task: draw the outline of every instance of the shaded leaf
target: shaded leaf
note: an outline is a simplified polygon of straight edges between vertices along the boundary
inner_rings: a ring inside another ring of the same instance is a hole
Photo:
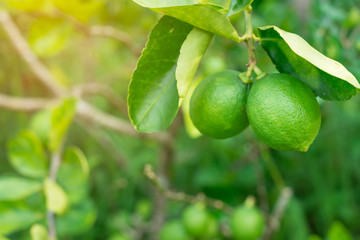
[[[172,122],[178,110],[178,99],[175,75],[176,62],[179,55],[181,45],[192,28],[190,25],[168,16],[164,16],[152,30],[145,48],[138,62],[137,67],[134,72],[132,78],[129,88],[128,102],[129,110],[129,116],[132,123],[138,131],[145,132],[151,132],[166,129]]]
[[[66,150],[64,154],[63,160],[60,166],[58,174],[58,180],[59,184],[63,187],[68,196],[69,200],[73,203],[77,203],[83,200],[87,195],[87,183],[89,172],[89,168],[87,160],[85,156],[80,149],[75,147],[71,147]]]
[[[0,202],[0,234],[8,234],[17,231],[22,230],[28,227],[39,220],[43,219],[43,214],[40,213],[27,208],[22,205],[18,203]]]
[[[38,224],[36,224],[32,226],[30,230],[31,240],[48,240],[48,232],[46,228],[42,225]]]
[[[10,201],[23,199],[41,190],[42,188],[42,184],[36,181],[18,177],[1,177],[0,180],[0,201]]]
[[[49,135],[49,147],[51,151],[56,151],[62,143],[63,140],[72,121],[75,114],[76,106],[76,100],[74,99],[65,99],[60,105],[55,107],[52,112],[51,123],[51,127]]]
[[[47,172],[47,164],[43,147],[41,142],[38,138],[33,132],[25,130],[18,133],[16,137],[9,141],[7,145],[8,156],[11,164],[18,172],[25,176],[32,177],[36,177],[40,178],[45,176]]]
[[[180,55],[177,63],[176,74],[177,86],[179,98],[179,106],[181,105],[190,87],[201,60],[206,51],[211,40],[214,35],[210,33],[197,28],[194,28],[189,34],[183,44],[180,51]]]
[[[173,1],[172,0],[168,1],[139,0],[133,0],[138,4],[164,14],[178,19],[187,23],[191,24],[196,27],[233,40],[239,42],[240,40],[237,32],[229,20],[225,15],[218,11],[217,7],[211,5],[201,4],[196,4],[196,1],[187,0]]]
[[[360,85],[354,76],[341,64],[323,55],[313,48],[303,39],[298,35],[284,31],[275,26],[266,26],[259,29],[261,40],[261,44],[268,54],[279,71],[293,75],[299,78],[313,90],[315,94],[326,100],[345,100],[349,99],[356,94],[356,88],[360,88]]]
[[[63,214],[68,208],[69,204],[67,196],[63,189],[56,183],[49,179],[46,179],[44,184],[44,188],[46,199],[46,206],[48,210],[58,214]]]
[[[231,1],[228,13],[227,12],[227,16],[231,16],[238,13],[242,11],[247,7],[252,4],[252,2],[255,0],[231,0]]]

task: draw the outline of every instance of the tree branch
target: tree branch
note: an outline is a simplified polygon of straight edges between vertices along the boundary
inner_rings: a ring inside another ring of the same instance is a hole
[[[11,18],[9,14],[5,11],[0,11],[0,23],[11,41],[12,44],[18,53],[28,65],[41,82],[50,90],[57,96],[61,96],[65,94],[65,89],[60,85],[56,81],[49,70],[43,65],[37,57],[31,50],[28,44]]]
[[[280,196],[277,201],[274,208],[272,215],[270,217],[266,232],[265,233],[262,239],[263,240],[270,240],[272,235],[280,228],[280,223],[286,209],[293,194],[293,193],[292,189],[288,187],[284,187],[281,192]]]
[[[58,100],[56,99],[36,98],[32,98],[14,97],[3,94],[0,94],[0,108],[9,109],[9,110],[18,111],[30,112],[39,110],[45,108],[45,107],[54,103]]]
[[[208,206],[217,209],[222,210],[227,213],[232,213],[234,209],[230,206],[226,205],[223,201],[209,198],[205,196],[205,195],[201,193],[196,196],[189,195],[185,193],[181,192],[172,191],[167,188],[164,183],[162,179],[158,176],[156,174],[154,171],[152,166],[148,164],[148,165],[145,166],[144,170],[144,174],[161,192],[165,197],[174,201],[176,201],[188,203],[193,203],[198,201],[202,201]]]
[[[37,57],[31,50],[28,44],[11,18],[9,14],[5,11],[0,11],[0,24],[1,24],[18,53],[28,65],[30,69],[46,87],[52,91],[55,96],[62,97],[70,95],[70,92],[66,90],[63,86],[59,85],[51,73],[47,68]],[[103,126],[114,130],[120,133],[123,133],[134,136],[139,136],[157,140],[161,142],[168,142],[171,138],[165,133],[147,135],[136,132],[130,123],[109,114],[102,112],[83,100],[79,100],[78,105],[78,115],[83,118],[97,123]]]

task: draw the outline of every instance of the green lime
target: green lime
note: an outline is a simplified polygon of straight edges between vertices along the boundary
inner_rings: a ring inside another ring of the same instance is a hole
[[[243,205],[235,209],[234,213],[231,219],[231,228],[233,235],[234,239],[239,240],[254,240],[259,238],[262,234],[264,230],[265,224],[265,220],[263,215],[257,207]]]
[[[242,131],[249,125],[245,108],[248,85],[245,84],[238,78],[239,72],[235,71],[227,70],[206,77],[197,87],[194,92],[190,102],[190,116],[197,129],[203,134],[210,137],[221,139],[228,138],[240,133]]]
[[[201,204],[202,203],[197,203],[186,208],[184,212],[183,211],[182,221],[184,225],[186,230],[191,236],[199,238],[203,236],[206,232],[209,219],[209,215],[206,209],[205,205]]]
[[[190,240],[190,238],[187,234],[185,229],[180,220],[174,220],[169,222],[168,222],[164,225],[160,231],[159,236],[159,240]]]
[[[210,240],[215,239],[218,235],[218,224],[217,219],[213,216],[209,214],[208,217],[205,233],[204,231],[203,235],[203,239]]]
[[[307,151],[309,147],[316,137],[320,128],[321,120],[320,108],[313,93],[310,88],[298,79],[288,74],[271,74],[254,83],[250,91],[247,102],[247,111],[251,127],[259,138],[272,148],[281,151]]]

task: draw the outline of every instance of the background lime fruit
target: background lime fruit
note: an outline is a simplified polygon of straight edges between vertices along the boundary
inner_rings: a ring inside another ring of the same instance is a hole
[[[247,111],[251,127],[259,138],[272,148],[282,151],[307,151],[309,147],[316,137],[320,128],[321,120],[320,108],[312,91],[303,83],[299,79],[287,74],[271,74],[256,82],[251,89],[247,101]]]
[[[248,86],[241,81],[238,76],[239,72],[230,70],[226,70],[206,77],[197,87],[194,92],[190,102],[190,116],[197,129],[203,134],[210,137],[221,139],[231,137],[239,133],[249,125],[245,109],[246,107],[246,99]]]
[[[174,220],[173,221],[167,222],[162,228],[159,234],[159,240],[190,240],[190,238],[187,234],[185,229],[180,220]]]
[[[253,240],[257,239],[262,235],[265,225],[265,220],[263,215],[257,207],[243,205],[235,209],[234,213],[231,220],[231,228],[233,235],[234,239],[239,240]]]
[[[182,220],[186,230],[191,236],[200,238],[200,237],[204,236],[208,226],[209,220],[209,215],[204,204],[200,203],[197,203],[186,208],[183,213]]]

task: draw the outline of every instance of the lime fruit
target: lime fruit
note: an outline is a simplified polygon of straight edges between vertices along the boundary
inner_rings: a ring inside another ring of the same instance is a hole
[[[298,79],[288,74],[271,74],[254,83],[250,91],[247,102],[247,112],[251,127],[259,138],[269,146],[274,149],[282,151],[307,151],[309,147],[316,137],[320,128],[321,120],[320,107],[311,89]]]
[[[186,208],[183,213],[182,220],[186,230],[191,236],[199,238],[203,236],[207,230],[208,225],[209,221],[209,215],[204,204],[200,203],[197,203]]]
[[[174,220],[169,222],[168,222],[164,225],[160,231],[159,236],[159,240],[190,240],[190,238],[187,234],[185,229],[181,222],[182,221]]]
[[[248,85],[244,84],[239,78],[239,72],[230,70],[226,70],[206,77],[196,88],[190,101],[190,116],[197,129],[203,134],[207,136],[220,139],[232,137],[245,129],[249,124],[245,109],[246,105],[246,100]]]
[[[234,213],[231,219],[231,228],[234,239],[239,240],[253,240],[257,239],[262,235],[265,225],[265,219],[263,215],[257,207],[251,206],[243,205],[235,209]]]

